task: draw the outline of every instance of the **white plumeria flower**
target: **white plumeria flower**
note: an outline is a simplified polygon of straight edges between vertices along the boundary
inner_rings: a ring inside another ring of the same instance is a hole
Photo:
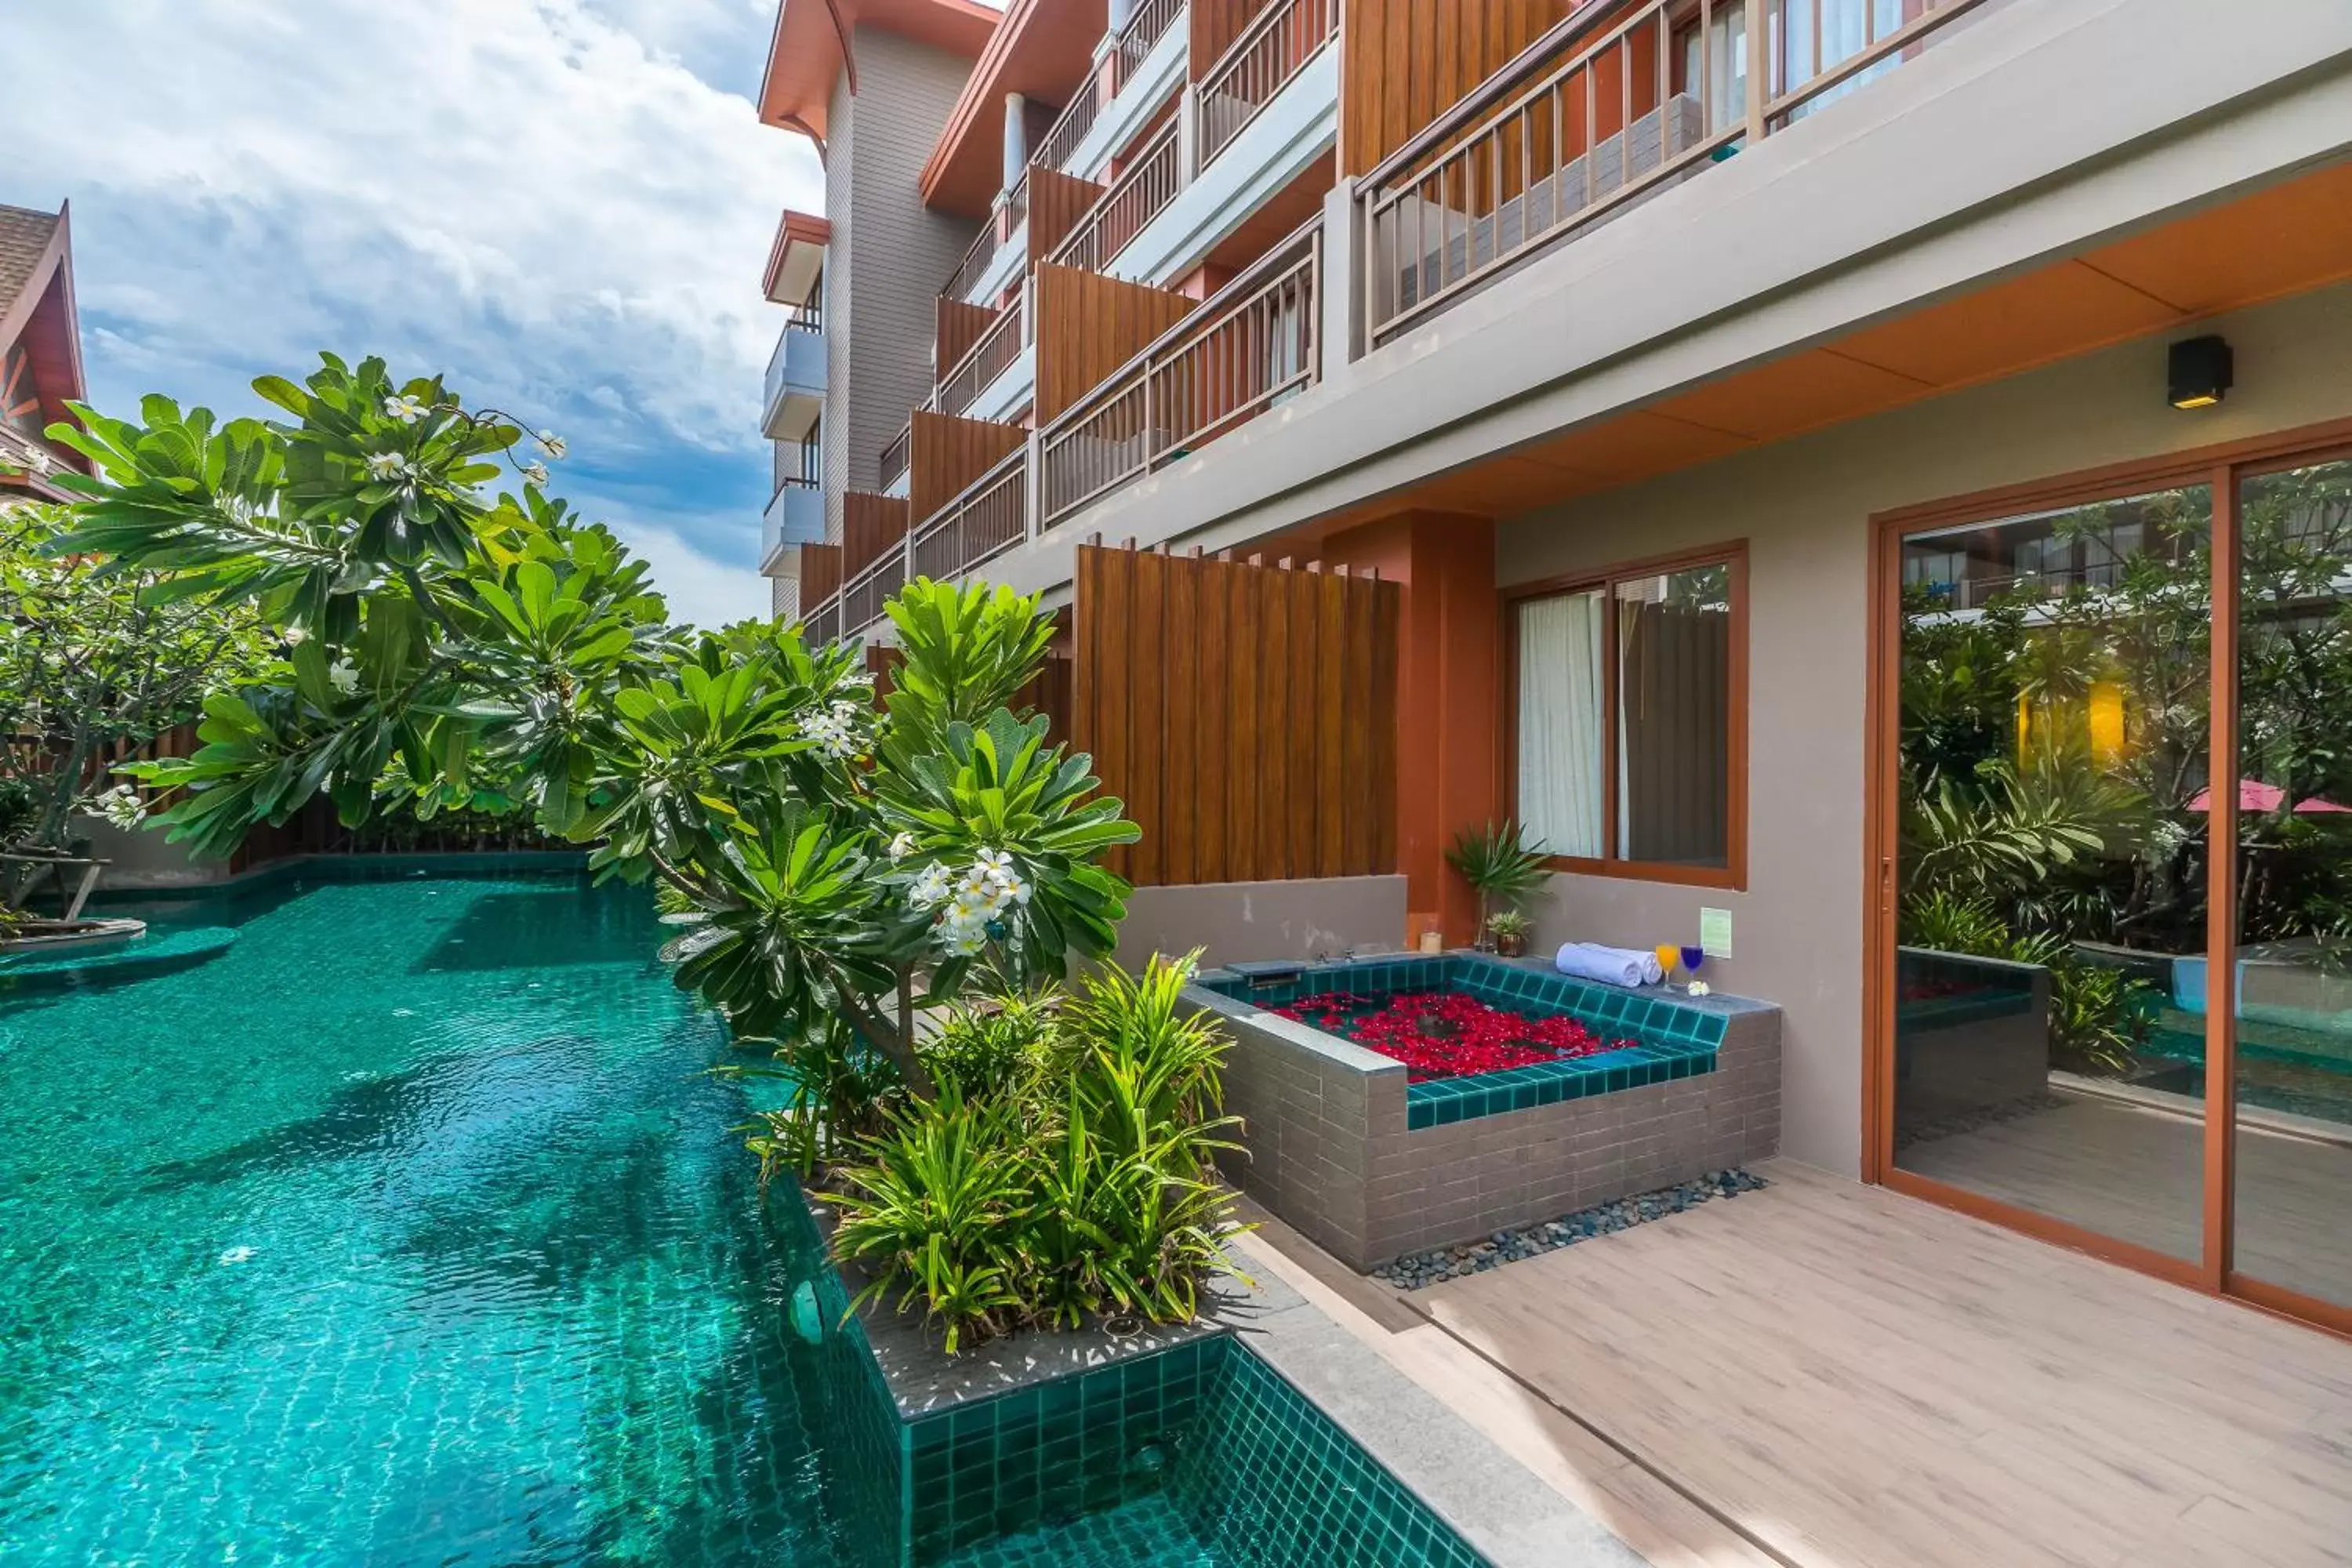
[[[1711,989],[1706,982],[1693,980],[1688,984],[1686,994],[1693,997],[1706,997],[1711,994]]]
[[[1005,894],[1014,905],[1024,906],[1029,902],[1033,890],[1030,885],[1016,875],[1004,884]]]
[[[310,635],[307,629],[299,626],[293,626],[284,629],[281,635],[285,644],[290,647],[299,646],[308,640]]]
[[[894,836],[887,847],[887,858],[894,862],[903,861],[915,849],[916,842],[912,833],[903,831]]]
[[[30,472],[37,477],[45,476],[51,467],[51,459],[47,452],[38,447],[32,447],[27,450],[25,462]]]
[[[551,457],[560,459],[565,456],[569,445],[563,438],[550,430],[542,430],[537,433],[537,441]]]
[[[550,472],[544,464],[535,461],[522,466],[520,472],[531,483],[543,486],[549,482]]]
[[[366,460],[366,470],[370,478],[380,480],[390,479],[407,476],[413,471],[408,458],[405,455],[395,452],[377,452],[370,455]]]
[[[385,398],[383,405],[384,415],[404,424],[415,424],[425,416],[428,408],[421,399],[412,395],[402,395]]]
[[[359,686],[359,672],[348,659],[338,659],[328,669],[327,676],[330,682],[341,696],[350,697],[357,693]]]
[[[952,890],[949,873],[944,867],[935,864],[924,868],[909,887],[909,899],[918,909],[929,910],[947,901]]]

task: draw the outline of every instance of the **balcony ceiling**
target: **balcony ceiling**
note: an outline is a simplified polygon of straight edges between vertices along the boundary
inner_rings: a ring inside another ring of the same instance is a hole
[[[830,237],[830,225],[824,218],[787,209],[782,213],[764,274],[764,295],[772,303],[794,306],[804,304],[817,278]]]
[[[1002,185],[1004,96],[1013,92],[1058,107],[1065,104],[1091,71],[1094,50],[1108,28],[1108,0],[1011,0],[957,102],[921,175],[920,192],[927,205],[974,219],[986,215]]]
[[[828,110],[835,82],[846,66],[855,91],[855,61],[847,45],[856,26],[877,27],[969,58],[979,58],[997,26],[998,13],[967,0],[782,0],[758,100],[761,121],[822,139],[828,135]]]

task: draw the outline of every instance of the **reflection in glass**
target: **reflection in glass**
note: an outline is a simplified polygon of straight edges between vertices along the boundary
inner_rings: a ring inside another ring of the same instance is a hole
[[[2241,489],[2240,801],[2240,917],[2234,1266],[2239,1272],[2340,1305],[2352,1305],[2352,463],[2336,462],[2246,479]]]
[[[2184,1259],[2201,1253],[2203,989],[2210,665],[2211,505],[2209,490],[2196,487],[1915,537],[1904,543],[1895,1159],[1897,1167]]]
[[[1720,869],[1729,864],[1732,573],[1729,564],[1716,563],[1617,583],[1619,859]]]

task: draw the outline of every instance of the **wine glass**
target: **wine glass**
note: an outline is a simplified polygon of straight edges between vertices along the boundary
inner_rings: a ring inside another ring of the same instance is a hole
[[[1685,945],[1679,948],[1679,956],[1690,980],[1696,981],[1706,956],[1702,946]]]
[[[1686,950],[1679,949],[1674,944],[1659,944],[1652,950],[1661,967],[1661,983],[1671,986],[1678,954]]]

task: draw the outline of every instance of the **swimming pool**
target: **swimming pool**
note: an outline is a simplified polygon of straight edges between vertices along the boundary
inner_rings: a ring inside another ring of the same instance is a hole
[[[347,861],[231,897],[162,902],[137,910],[172,926],[234,928],[237,939],[198,965],[100,985],[0,980],[0,1561],[14,1564],[656,1564],[835,1568],[944,1560],[1076,1568],[1321,1568],[1336,1538],[1362,1568],[1477,1561],[1297,1394],[1236,1346],[1198,1349],[1180,1409],[1175,1360],[1065,1390],[1086,1429],[1057,1423],[1055,1390],[976,1407],[947,1426],[901,1426],[875,1405],[874,1373],[803,1214],[782,1201],[764,1217],[733,1127],[745,1118],[740,1089],[705,1074],[723,1041],[652,957],[661,933],[643,891],[590,889],[577,873],[439,877]],[[827,1328],[810,1343],[793,1331],[793,1300],[816,1289]],[[1097,1431],[1105,1395],[1130,1444],[1106,1452]]]

